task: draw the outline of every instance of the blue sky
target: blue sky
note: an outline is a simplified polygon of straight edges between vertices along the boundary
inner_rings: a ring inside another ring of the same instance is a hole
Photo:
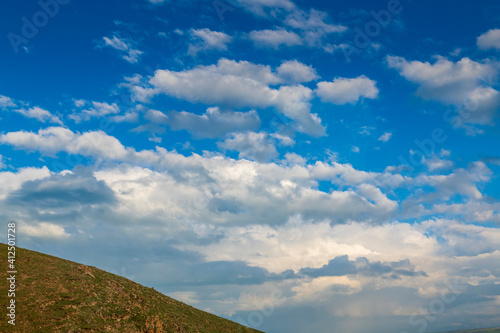
[[[500,203],[499,93],[500,7],[495,1],[302,1],[280,0],[176,1],[148,0],[96,2],[43,0],[39,2],[14,2],[1,14],[0,93],[0,217],[19,222],[19,245],[102,268],[155,288],[199,308],[269,332],[373,332],[373,326],[384,332],[416,332],[500,325],[499,309]],[[457,293],[445,281],[462,287]]]

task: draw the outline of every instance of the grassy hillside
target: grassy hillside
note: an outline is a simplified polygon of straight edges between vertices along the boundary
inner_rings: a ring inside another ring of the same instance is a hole
[[[15,327],[7,323],[6,308],[8,304],[7,293],[7,245],[0,244],[1,254],[4,268],[0,271],[0,278],[3,285],[1,294],[2,318],[0,322],[0,332],[146,332],[150,333],[171,332],[227,333],[234,332],[249,333],[258,331],[247,328],[230,321],[199,310],[166,296],[150,288],[144,287],[125,278],[91,267],[32,251],[18,248],[16,255],[17,280],[16,305],[16,323]]]

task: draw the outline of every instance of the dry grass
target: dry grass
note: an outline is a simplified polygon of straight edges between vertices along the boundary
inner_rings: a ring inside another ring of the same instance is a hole
[[[16,255],[17,278],[16,309],[16,324],[15,328],[8,324],[5,312],[0,323],[0,332],[146,332],[151,333],[172,332],[229,333],[260,332],[242,326],[233,322],[199,310],[164,295],[150,288],[145,287],[125,278],[91,267],[25,249],[18,248]],[[2,308],[6,310],[7,300],[6,268],[0,272],[0,279],[4,281],[0,299]],[[1,255],[7,258],[7,246],[0,243]]]

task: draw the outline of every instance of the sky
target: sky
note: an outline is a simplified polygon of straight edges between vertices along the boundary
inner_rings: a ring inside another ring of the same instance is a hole
[[[401,0],[378,1],[232,0],[136,0],[84,1],[68,0],[10,1],[0,16],[0,220],[17,222],[17,245],[97,267],[128,278],[201,309],[270,333],[309,332],[394,333],[431,332],[465,328],[500,326],[500,133],[498,124],[500,112],[500,5],[497,1]],[[6,240],[6,224],[0,235]]]

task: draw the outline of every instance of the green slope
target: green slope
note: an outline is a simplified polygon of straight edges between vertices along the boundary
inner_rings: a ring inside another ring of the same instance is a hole
[[[7,324],[6,307],[9,301],[7,294],[7,246],[0,243],[1,254],[4,264],[0,274],[0,278],[3,282],[1,294],[2,318],[0,322],[0,332],[146,332],[150,333],[171,332],[227,333],[234,332],[249,333],[258,331],[244,327],[233,322],[199,310],[164,295],[151,288],[144,287],[125,278],[91,267],[25,249],[17,248],[16,255],[16,268],[18,272],[16,278],[16,326]]]

